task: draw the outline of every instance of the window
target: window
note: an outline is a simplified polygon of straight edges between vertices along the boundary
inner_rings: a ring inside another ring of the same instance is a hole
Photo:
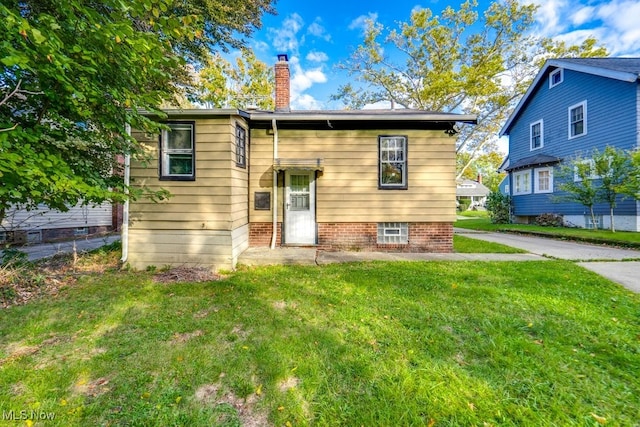
[[[601,215],[594,215],[594,219],[589,215],[585,215],[585,228],[588,229],[602,229],[603,225],[603,216]]]
[[[515,172],[513,178],[514,191],[514,195],[531,194],[531,173],[530,169],[525,171]]]
[[[563,82],[563,69],[560,68],[553,71],[549,74],[549,88],[552,88]]]
[[[596,172],[595,163],[593,159],[586,159],[578,162],[574,163],[574,182],[579,182],[584,179],[588,179],[590,180],[595,179],[599,179],[600,177]]]
[[[404,136],[379,136],[379,189],[407,189],[407,138]]]
[[[173,122],[167,124],[171,130],[163,130],[161,134],[160,149],[160,179],[169,180],[195,180],[195,124],[192,122]]]
[[[530,149],[533,150],[538,149],[543,147],[543,121],[542,120],[535,122],[530,125]]]
[[[246,149],[247,143],[246,130],[236,122],[235,140],[236,160],[236,166],[246,168]]]
[[[74,231],[74,235],[78,236],[83,235],[88,235],[88,227],[77,227]]]
[[[573,106],[569,107],[568,111],[569,129],[569,139],[584,135],[587,133],[587,128],[586,123],[587,117],[586,100],[580,103]]]
[[[408,244],[408,223],[398,223],[390,222],[388,223],[378,223],[377,238],[377,244]]]
[[[41,230],[30,230],[28,231],[27,232],[27,243],[41,243],[42,241],[42,234]]]
[[[535,193],[553,193],[553,168],[549,167],[543,168],[535,169],[535,173],[534,190]]]
[[[0,231],[0,243],[6,243],[8,241],[7,232],[5,231]]]

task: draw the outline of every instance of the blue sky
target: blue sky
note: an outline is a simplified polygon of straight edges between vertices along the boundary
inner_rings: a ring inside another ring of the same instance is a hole
[[[273,64],[278,53],[289,54],[292,77],[292,109],[341,109],[341,103],[329,100],[330,96],[336,93],[338,86],[348,82],[349,76],[334,67],[336,63],[346,60],[354,49],[362,42],[364,19],[372,19],[388,27],[395,28],[398,21],[408,21],[412,10],[418,7],[429,8],[437,15],[448,5],[458,10],[461,1],[439,0],[373,0],[365,1],[343,0],[279,0],[275,5],[278,15],[267,15],[263,17],[263,28],[254,34],[250,44],[259,59],[268,64]],[[592,35],[605,45],[612,56],[640,56],[640,0],[523,0],[540,5],[536,18],[536,34],[562,39],[572,43],[577,43]],[[480,11],[491,2],[479,0]]]

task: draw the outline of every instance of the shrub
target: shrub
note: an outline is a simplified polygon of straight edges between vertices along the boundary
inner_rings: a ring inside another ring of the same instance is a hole
[[[557,214],[551,213],[545,213],[540,215],[535,218],[535,223],[538,225],[543,226],[556,227],[560,227],[564,225],[564,221],[562,216]]]
[[[466,199],[461,199],[463,200],[459,200],[459,210],[463,212],[467,210],[468,210],[469,207],[471,203],[470,200]]]
[[[511,203],[511,197],[495,190],[488,195],[486,203],[486,208],[488,211],[492,223],[497,224],[505,224],[510,223]]]

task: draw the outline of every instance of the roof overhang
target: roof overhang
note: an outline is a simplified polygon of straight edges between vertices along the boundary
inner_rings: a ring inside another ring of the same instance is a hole
[[[301,170],[322,171],[324,168],[324,159],[320,158],[289,159],[281,158],[276,158],[273,164],[273,168],[275,171],[292,170]]]
[[[509,172],[521,169],[531,168],[537,166],[545,166],[555,164],[561,162],[562,159],[557,157],[543,154],[540,154],[528,157],[519,160],[508,166],[503,169],[508,172]]]

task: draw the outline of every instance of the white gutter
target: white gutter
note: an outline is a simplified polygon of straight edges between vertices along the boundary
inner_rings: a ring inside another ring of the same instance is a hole
[[[270,248],[275,249],[277,237],[277,190],[278,192],[277,181],[278,174],[277,169],[273,168],[273,197],[272,210],[273,214],[272,223],[272,235]],[[278,156],[278,132],[276,119],[274,118],[272,121],[272,126],[274,134],[273,137],[273,163],[274,165]]]
[[[128,249],[129,235],[128,231],[129,213],[129,200],[128,196],[124,203],[123,210],[123,217],[121,231],[121,235],[122,253],[121,262],[126,262],[128,257]],[[124,191],[127,196],[129,193],[128,189],[130,182],[130,154],[126,154],[124,160]],[[127,122],[126,127],[126,132],[128,136],[131,136],[131,127]]]

